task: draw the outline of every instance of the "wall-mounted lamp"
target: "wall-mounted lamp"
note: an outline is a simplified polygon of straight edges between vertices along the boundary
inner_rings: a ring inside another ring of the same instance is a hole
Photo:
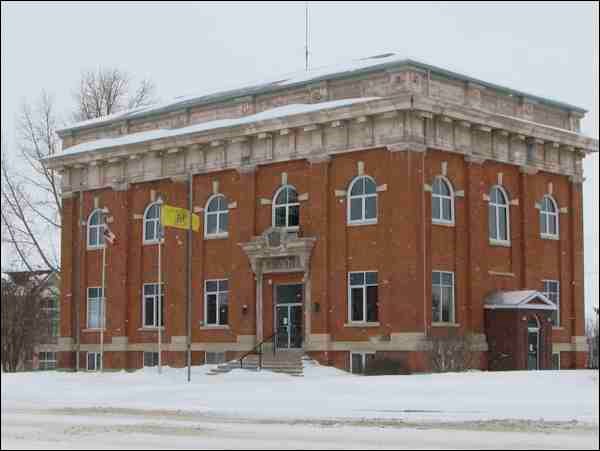
[[[242,313],[243,315],[247,315],[248,311],[248,305],[243,305],[242,308]]]

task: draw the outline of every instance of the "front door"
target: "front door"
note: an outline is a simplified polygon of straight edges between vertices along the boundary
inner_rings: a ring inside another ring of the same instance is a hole
[[[276,321],[276,340],[277,348],[282,349],[302,349],[303,341],[303,285],[283,285],[276,287],[276,313],[275,317]]]

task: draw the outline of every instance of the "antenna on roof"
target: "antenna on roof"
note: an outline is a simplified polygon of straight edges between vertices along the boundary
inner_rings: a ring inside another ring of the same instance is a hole
[[[309,3],[310,2],[306,1],[305,6],[305,68],[308,72],[310,68],[309,61],[310,54],[309,47],[309,37],[310,33],[309,22]]]

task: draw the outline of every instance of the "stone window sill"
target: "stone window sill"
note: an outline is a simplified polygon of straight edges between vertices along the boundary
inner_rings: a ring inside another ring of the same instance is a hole
[[[212,325],[206,325],[200,327],[200,330],[230,330],[230,326]]]
[[[560,241],[560,236],[550,235],[546,235],[542,234],[541,237],[542,240],[551,241]]]
[[[87,328],[80,331],[83,333],[99,333],[103,331],[106,332],[106,329],[94,328]]]
[[[374,226],[378,225],[378,221],[376,220],[374,221],[369,221],[353,222],[349,222],[347,225],[347,227],[351,227],[352,228],[357,227],[361,227]]]
[[[566,329],[563,327],[553,326],[552,330],[555,331],[563,331]]]
[[[209,241],[212,240],[225,240],[229,238],[229,234],[228,233],[226,234],[221,234],[209,235],[205,235],[204,239]]]
[[[448,222],[433,220],[432,225],[435,226],[443,227],[448,228],[455,228],[455,223],[453,222]]]
[[[159,330],[163,331],[166,329],[163,327],[159,328],[155,327],[141,327],[143,328],[139,328],[138,331],[145,332],[155,332]]]
[[[490,240],[489,244],[491,245],[489,246],[496,247],[510,248],[512,247],[512,243],[503,241]]]
[[[432,327],[435,328],[460,328],[460,324],[454,323],[432,323]]]
[[[346,328],[376,328],[381,327],[381,324],[378,322],[374,323],[348,323],[343,326]]]

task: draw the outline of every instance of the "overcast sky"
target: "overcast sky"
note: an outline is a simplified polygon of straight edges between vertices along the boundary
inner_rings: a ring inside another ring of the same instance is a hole
[[[43,88],[54,95],[60,110],[66,116],[72,105],[72,94],[82,70],[104,66],[117,66],[137,77],[151,77],[162,100],[178,95],[215,90],[232,85],[267,78],[302,69],[304,65],[304,2],[182,3],[114,3],[98,4],[1,2],[1,113],[2,133],[9,146],[14,145],[15,117],[23,100],[33,100]],[[598,2],[532,3],[493,3],[311,2],[312,66],[323,66],[390,51],[506,86],[580,106],[591,111],[582,128],[585,134],[598,138],[599,118]],[[598,304],[598,259],[599,166],[598,155],[586,161],[586,270],[588,302]]]

